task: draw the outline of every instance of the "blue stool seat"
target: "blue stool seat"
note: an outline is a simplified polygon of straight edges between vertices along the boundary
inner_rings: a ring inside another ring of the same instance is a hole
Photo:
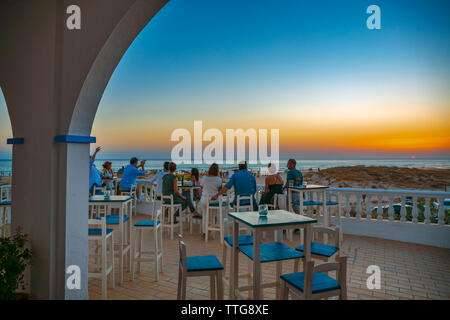
[[[312,294],[338,289],[340,289],[340,286],[337,280],[331,277],[324,273],[313,273],[312,288]],[[303,292],[304,290],[304,272],[300,272],[296,273],[288,274],[281,275],[281,278],[299,290]]]
[[[239,236],[239,242],[238,246],[248,245],[252,245],[253,243],[253,236],[243,235],[245,236]],[[227,236],[229,237],[224,237],[224,241],[230,246],[233,247],[233,237],[231,236]]]
[[[217,201],[215,202],[209,203],[209,207],[219,207],[219,202]],[[228,203],[224,202],[222,202],[221,206],[223,207],[227,207],[228,205]]]
[[[106,224],[117,225],[119,224],[119,215],[107,215],[106,218]],[[124,215],[123,218],[123,222],[125,222],[129,219],[127,215]],[[102,218],[95,218],[99,220]]]
[[[11,205],[11,201],[5,201],[7,200],[3,201],[0,201],[0,204],[3,205],[8,205],[6,206]]]
[[[275,243],[264,243],[260,245],[260,263],[264,263],[269,262],[285,260],[302,258],[304,257],[303,253],[291,248],[283,243],[273,242]],[[239,246],[238,249],[249,258],[253,261],[253,245],[246,245],[242,246]]]
[[[326,205],[337,205],[340,203],[333,201],[328,201],[327,200]]]
[[[303,201],[303,205],[306,206],[323,205],[323,202],[321,201],[313,201],[309,200],[307,201]],[[300,205],[300,201],[293,201],[292,203],[295,205]]]
[[[221,263],[215,255],[209,255],[207,256],[196,256],[188,257],[186,258],[187,264],[187,271],[197,271],[216,270],[220,270],[224,269],[222,264]]]
[[[329,245],[320,243],[312,242],[311,245],[311,254],[313,254],[323,256],[330,257],[340,250],[339,249],[339,248]],[[302,245],[298,247],[295,249],[302,252],[304,251],[304,246]]]
[[[134,224],[135,227],[154,227],[154,221],[152,220],[142,220]],[[160,221],[157,221],[157,225],[161,224],[160,223]]]
[[[88,235],[91,236],[101,236],[102,234],[102,229],[100,228],[89,228],[88,231]],[[107,235],[114,231],[112,230],[114,229],[106,229],[106,233]]]
[[[250,204],[250,200],[241,200],[239,206],[249,206]],[[233,206],[237,205],[237,203],[232,203],[232,207]]]

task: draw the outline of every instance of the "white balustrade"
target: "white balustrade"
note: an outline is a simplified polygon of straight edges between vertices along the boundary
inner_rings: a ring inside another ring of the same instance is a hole
[[[395,240],[433,245],[450,248],[450,226],[446,221],[446,213],[444,207],[445,199],[450,199],[450,192],[411,190],[392,190],[345,188],[328,188],[327,193],[336,194],[340,204],[335,219],[339,216],[342,220],[344,233],[350,234],[371,236]]]

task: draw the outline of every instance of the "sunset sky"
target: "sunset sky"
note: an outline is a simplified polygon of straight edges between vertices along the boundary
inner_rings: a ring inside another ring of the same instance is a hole
[[[170,141],[171,132],[177,128],[186,128],[192,132],[194,120],[203,120],[203,129],[218,128],[225,134],[225,128],[280,129],[280,157],[294,156],[298,158],[365,158],[408,157],[450,158],[450,23],[448,16],[450,1],[362,1],[329,1],[171,0],[146,27],[125,54],[107,86],[95,120],[92,134],[104,148],[103,157],[124,158],[133,155],[150,158],[167,158],[174,143]],[[6,138],[12,135],[4,98],[0,95],[0,158],[10,158],[11,147],[6,145]],[[381,30],[369,30],[366,26],[366,7],[375,3],[381,7]]]

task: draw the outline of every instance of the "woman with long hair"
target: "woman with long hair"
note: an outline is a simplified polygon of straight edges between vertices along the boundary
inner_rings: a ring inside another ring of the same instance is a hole
[[[203,218],[206,213],[206,208],[207,200],[216,195],[222,186],[222,181],[219,175],[219,166],[214,162],[209,168],[207,174],[202,177],[200,181],[200,185],[202,186],[202,195],[200,201],[200,208]],[[205,221],[207,219],[203,219],[203,230],[206,230]]]

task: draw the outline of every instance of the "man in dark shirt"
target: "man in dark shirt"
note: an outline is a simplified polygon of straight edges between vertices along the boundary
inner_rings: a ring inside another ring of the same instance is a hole
[[[296,168],[296,160],[294,159],[289,159],[287,163],[288,173],[287,172],[286,183],[283,189],[285,189],[289,186],[301,186],[303,183],[303,178],[302,173],[298,170]],[[286,202],[286,207],[289,208],[289,201],[299,201],[299,194],[297,193],[292,193],[292,199],[288,199],[288,197],[286,197],[287,201]],[[294,205],[294,212],[298,212],[299,209],[297,205]]]

